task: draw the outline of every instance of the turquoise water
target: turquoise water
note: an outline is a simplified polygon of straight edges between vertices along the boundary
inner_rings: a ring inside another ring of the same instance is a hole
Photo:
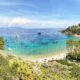
[[[78,39],[80,38],[76,38],[72,36],[68,36],[61,33],[60,30],[62,29],[31,29],[15,28],[7,28],[9,29],[5,28],[2,28],[0,32],[0,36],[4,36],[6,44],[5,46],[5,50],[8,54],[9,53],[19,56],[23,56],[28,57],[26,56],[31,57],[35,57],[39,56],[39,57],[44,55],[48,56],[46,55],[53,55],[58,52],[64,51],[66,48],[66,40],[71,39]]]

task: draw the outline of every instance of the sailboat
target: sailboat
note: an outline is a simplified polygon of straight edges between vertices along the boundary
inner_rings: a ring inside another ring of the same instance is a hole
[[[16,34],[16,39],[19,39],[20,37],[20,35],[18,34]]]

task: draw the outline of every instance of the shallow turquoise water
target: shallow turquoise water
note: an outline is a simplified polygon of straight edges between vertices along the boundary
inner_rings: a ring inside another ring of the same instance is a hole
[[[2,29],[0,35],[3,36],[4,36],[6,44],[5,47],[5,51],[8,53],[14,53],[14,55],[23,56],[28,57],[26,56],[30,57],[30,56],[32,57],[39,56],[39,57],[44,55],[48,56],[46,55],[53,55],[58,52],[64,51],[66,48],[66,40],[71,39],[78,39],[80,38],[76,38],[72,36],[68,36],[61,33],[60,30],[61,29],[30,29],[14,28],[9,29],[5,28],[7,29]]]

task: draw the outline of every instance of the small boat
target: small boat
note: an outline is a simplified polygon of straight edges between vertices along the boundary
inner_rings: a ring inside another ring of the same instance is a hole
[[[41,34],[41,32],[36,33],[40,36]]]
[[[20,35],[18,34],[16,34],[16,39],[20,38]]]

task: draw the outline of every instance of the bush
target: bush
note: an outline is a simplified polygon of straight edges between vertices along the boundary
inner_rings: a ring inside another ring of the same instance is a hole
[[[71,64],[67,61],[69,60],[65,59],[63,60],[57,60],[57,62],[61,63],[63,65],[71,66]]]
[[[4,46],[5,42],[3,37],[0,37],[0,49],[3,50],[4,48]]]

